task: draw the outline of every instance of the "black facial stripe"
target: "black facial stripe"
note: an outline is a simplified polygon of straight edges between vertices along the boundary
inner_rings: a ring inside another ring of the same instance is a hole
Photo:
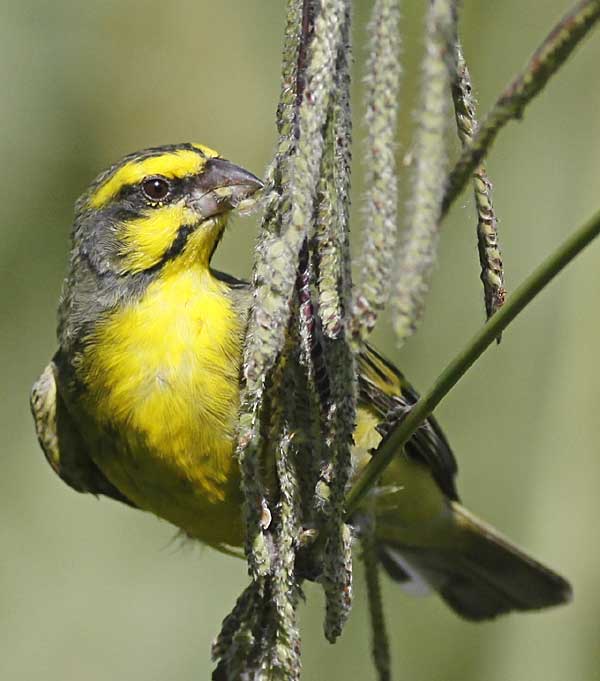
[[[145,213],[132,206],[130,207],[124,207],[122,204],[112,207],[109,214],[118,224],[120,224],[139,219],[143,217]]]
[[[167,250],[156,264],[144,271],[145,274],[154,272],[162,268],[165,264],[179,255],[184,249],[189,237],[196,229],[197,225],[183,225],[178,228],[177,235]]]
[[[150,202],[142,190],[141,183],[142,182],[123,186],[111,202],[114,205],[119,203],[137,207],[141,209],[147,209]],[[170,192],[164,201],[156,201],[157,205],[173,203],[184,195],[188,186],[187,177],[181,178],[168,179],[170,186]]]
[[[171,245],[162,258],[163,262],[175,257],[182,251],[186,244],[188,237],[195,230],[195,225],[183,225],[178,228],[177,234]]]

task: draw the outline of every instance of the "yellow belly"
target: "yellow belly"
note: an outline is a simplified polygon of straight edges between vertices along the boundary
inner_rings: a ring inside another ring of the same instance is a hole
[[[175,524],[189,535],[211,544],[241,544],[239,475],[233,452],[239,397],[239,368],[243,322],[234,308],[225,285],[212,277],[204,267],[163,272],[160,279],[150,285],[141,300],[114,313],[100,325],[86,354],[83,374],[87,389],[84,407],[95,434],[92,456],[109,480],[137,505]]]
[[[206,268],[189,268],[167,271],[147,289],[141,301],[118,310],[101,323],[85,356],[82,375],[87,387],[83,403],[90,454],[107,478],[139,507],[173,523],[190,536],[214,546],[226,545],[237,546],[243,542],[238,464],[233,455],[239,400],[239,377],[244,319],[233,305],[228,287],[212,277]],[[376,504],[380,534],[414,545],[438,533],[447,520],[450,507],[427,467],[400,454],[386,472]],[[375,428],[379,417],[365,404],[359,409],[354,452],[356,471],[369,459],[368,451],[378,445],[381,437]]]

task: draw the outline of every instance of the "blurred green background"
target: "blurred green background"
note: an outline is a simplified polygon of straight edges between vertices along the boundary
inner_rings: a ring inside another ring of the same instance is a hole
[[[244,564],[200,547],[179,545],[169,525],[111,502],[77,495],[54,476],[37,447],[27,405],[29,387],[54,350],[55,307],[66,262],[73,201],[98,171],[126,152],[152,145],[189,140],[202,141],[255,172],[262,173],[274,149],[274,114],[278,93],[284,3],[260,0],[185,1],[93,0],[84,3],[2,0],[0,11],[1,154],[0,299],[2,474],[0,478],[0,678],[13,681],[190,680],[209,678],[209,643],[245,582]],[[412,600],[387,580],[383,588],[388,607],[396,679],[419,681],[588,681],[599,678],[600,640],[599,444],[600,368],[598,361],[600,252],[596,243],[550,286],[464,379],[437,411],[461,464],[460,489],[467,505],[573,580],[575,603],[539,614],[510,616],[490,624],[474,625],[459,620],[436,598]],[[600,90],[598,83],[600,36],[597,31],[527,112],[524,122],[507,127],[490,158],[509,288],[514,288],[539,260],[600,205]],[[397,353],[385,318],[376,334],[377,343],[409,373],[417,385],[425,388],[483,320],[471,200],[466,193],[444,228],[439,262],[424,324],[405,349]],[[465,1],[463,37],[482,111],[486,109],[568,4],[566,0]],[[305,679],[312,681],[372,677],[362,576],[357,568],[356,607],[342,641],[333,648],[321,637],[322,597],[311,587],[302,614]],[[398,158],[409,149],[420,52],[423,2],[404,3],[405,67]],[[249,274],[256,221],[237,220],[218,253],[218,265],[238,275]],[[354,240],[360,240],[360,75],[368,1],[356,2],[356,39]]]

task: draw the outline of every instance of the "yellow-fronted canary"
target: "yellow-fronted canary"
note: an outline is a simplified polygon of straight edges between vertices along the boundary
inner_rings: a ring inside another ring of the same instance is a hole
[[[251,295],[248,284],[210,268],[212,256],[222,236],[229,213],[263,186],[259,179],[201,144],[178,144],[132,153],[101,174],[77,203],[69,271],[59,305],[58,351],[33,387],[31,403],[39,441],[54,471],[76,491],[105,495],[168,520],[189,536],[216,547],[242,545],[240,474],[234,452],[239,403],[239,381],[244,333]],[[475,621],[513,610],[529,610],[562,603],[570,599],[570,586],[564,579],[520,551],[460,506],[455,486],[456,462],[440,427],[432,417],[415,434],[385,473],[376,500],[376,530],[381,561],[396,580],[433,587],[458,614]],[[369,347],[359,357],[359,403],[353,453],[358,471],[381,441],[379,426],[391,410],[412,405],[418,397],[399,372]]]

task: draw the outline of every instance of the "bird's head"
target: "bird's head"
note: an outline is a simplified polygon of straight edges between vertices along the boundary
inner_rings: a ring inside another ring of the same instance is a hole
[[[124,276],[157,271],[167,264],[183,258],[207,266],[222,234],[229,212],[251,199],[263,185],[260,179],[247,171],[220,157],[218,153],[202,145],[186,143],[149,149],[129,155],[99,175],[77,204],[73,239],[80,258],[85,258],[96,272]]]

